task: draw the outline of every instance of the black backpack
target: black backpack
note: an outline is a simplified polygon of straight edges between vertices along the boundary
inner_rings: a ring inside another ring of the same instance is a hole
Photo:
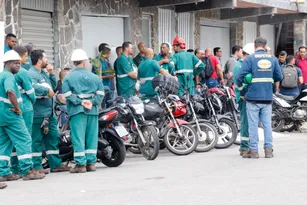
[[[205,67],[202,73],[202,77],[206,79],[209,79],[213,73],[214,71],[210,58],[210,56],[207,56],[206,58],[205,56],[203,62],[205,63]]]

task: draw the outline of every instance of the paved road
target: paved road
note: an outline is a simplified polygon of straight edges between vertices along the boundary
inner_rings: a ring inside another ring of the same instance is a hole
[[[307,204],[307,171],[306,152],[307,138],[306,134],[278,135],[275,140],[275,159],[263,159],[264,153],[260,153],[260,159],[243,159],[238,156],[238,147],[234,146],[225,150],[214,150],[208,153],[199,154],[195,153],[188,156],[179,157],[163,151],[155,161],[147,161],[140,156],[129,155],[123,165],[117,168],[109,168],[99,165],[97,172],[92,173],[72,175],[68,173],[50,174],[44,180],[25,182],[21,181],[10,182],[8,188],[0,191],[0,205],[79,205],[83,204],[108,205],[196,205],[239,205],[243,204],[256,205],[302,205]]]

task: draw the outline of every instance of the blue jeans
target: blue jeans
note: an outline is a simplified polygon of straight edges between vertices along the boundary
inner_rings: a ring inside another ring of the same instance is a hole
[[[250,144],[249,145],[250,150],[252,150],[258,152],[258,144],[259,140],[258,135],[258,125],[259,119],[260,117],[264,131],[264,148],[271,148],[273,147],[272,142],[273,142],[272,133],[271,121],[272,109],[272,104],[256,104],[248,102],[247,101],[246,108],[247,108],[248,124],[249,130],[248,128]]]
[[[208,79],[207,78],[206,83],[209,89],[212,88],[213,88],[217,87],[218,83],[217,79]]]
[[[105,96],[102,102],[102,108],[106,109],[107,108],[111,106],[113,104],[107,101],[112,100],[113,100],[114,96],[114,91],[109,88],[110,87],[105,86],[104,89],[105,87]]]
[[[65,125],[68,120],[67,115],[67,109],[66,105],[59,105],[59,107],[61,111],[60,118],[61,122],[60,125],[61,127]]]

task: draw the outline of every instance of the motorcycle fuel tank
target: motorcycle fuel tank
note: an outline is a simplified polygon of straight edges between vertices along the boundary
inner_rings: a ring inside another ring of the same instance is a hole
[[[160,116],[163,112],[162,108],[157,104],[153,103],[147,103],[149,104],[145,104],[145,111],[143,115],[146,120],[154,120]]]

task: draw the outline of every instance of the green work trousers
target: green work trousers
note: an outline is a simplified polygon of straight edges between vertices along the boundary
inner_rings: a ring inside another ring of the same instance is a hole
[[[241,136],[240,150],[248,150],[249,148],[249,138],[248,125],[248,121],[246,107],[246,101],[242,100],[240,100],[239,103],[240,116],[241,124],[240,134]]]

